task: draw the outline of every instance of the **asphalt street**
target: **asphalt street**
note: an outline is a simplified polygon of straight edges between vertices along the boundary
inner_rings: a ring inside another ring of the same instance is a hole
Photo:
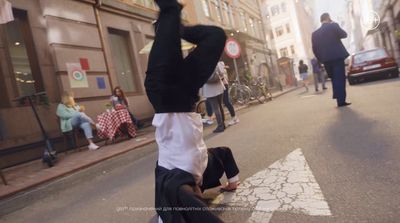
[[[300,89],[265,104],[253,106],[239,112],[240,123],[227,129],[224,133],[216,134],[211,133],[215,126],[205,128],[205,139],[209,147],[224,145],[231,147],[241,171],[240,176],[243,183],[239,192],[260,193],[265,197],[276,193],[280,186],[274,184],[280,181],[272,180],[268,186],[255,191],[253,175],[270,167],[263,175],[267,179],[274,178],[272,170],[290,172],[300,166],[301,173],[307,176],[303,186],[291,177],[287,177],[286,181],[302,187],[299,193],[306,192],[305,185],[311,185],[310,199],[318,195],[318,203],[313,210],[318,210],[323,214],[319,215],[312,211],[312,205],[295,207],[295,202],[289,201],[290,207],[278,206],[268,209],[269,219],[263,219],[258,222],[284,223],[288,222],[295,223],[362,222],[381,223],[400,222],[400,97],[400,79],[392,79],[347,87],[348,100],[354,103],[350,107],[338,108],[332,98],[331,85],[327,91],[315,93],[310,86],[310,92]],[[128,222],[147,223],[154,215],[154,169],[157,156],[157,149],[155,143],[104,162],[67,178],[68,185],[61,191],[49,190],[49,194],[25,208],[0,218],[0,222],[24,223],[29,222],[51,223],[56,222]],[[250,209],[238,211],[226,210],[217,213],[227,222],[243,223],[248,221],[254,210]],[[292,169],[286,171],[284,165],[290,165]],[[292,190],[286,190],[282,196],[290,194]],[[249,201],[249,205],[257,206]],[[283,161],[287,156],[289,161]],[[254,202],[261,201],[254,198]]]

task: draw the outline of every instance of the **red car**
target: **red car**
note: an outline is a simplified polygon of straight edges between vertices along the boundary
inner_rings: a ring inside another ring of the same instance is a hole
[[[350,59],[350,63],[347,76],[349,84],[352,85],[365,80],[372,79],[380,79],[383,77],[399,77],[399,72],[398,65],[393,57],[390,56],[385,49],[381,48],[369,50],[359,52],[352,55]]]

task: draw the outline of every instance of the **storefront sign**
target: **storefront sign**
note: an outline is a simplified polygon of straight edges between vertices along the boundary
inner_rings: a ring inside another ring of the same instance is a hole
[[[86,73],[82,68],[80,63],[66,63],[66,65],[68,73],[68,78],[70,83],[70,87],[73,88],[88,88],[88,82]]]
[[[233,38],[229,38],[226,42],[225,49],[225,53],[226,53],[228,57],[235,59],[239,57],[240,57],[240,55],[241,51],[239,43],[234,39]]]

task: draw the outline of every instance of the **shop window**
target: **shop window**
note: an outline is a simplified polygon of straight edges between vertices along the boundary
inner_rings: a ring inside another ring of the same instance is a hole
[[[112,57],[114,68],[117,78],[119,86],[126,92],[138,92],[135,76],[135,72],[133,70],[133,58],[131,52],[132,46],[130,43],[131,39],[129,33],[130,32],[109,28],[108,31]]]
[[[21,96],[30,95],[44,90],[42,80],[39,64],[37,60],[37,55],[35,51],[33,39],[28,20],[27,12],[22,10],[13,9],[14,20],[4,25],[5,36],[7,51],[10,61],[12,82],[14,87],[14,91],[17,97]]]

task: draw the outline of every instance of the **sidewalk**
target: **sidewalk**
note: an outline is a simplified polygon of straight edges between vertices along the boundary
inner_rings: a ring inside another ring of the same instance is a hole
[[[0,201],[12,197],[12,196],[34,188],[35,187],[40,185],[79,171],[111,158],[133,150],[154,142],[155,140],[153,127],[149,127],[142,130],[138,131],[138,136],[133,139],[124,141],[117,143],[103,146],[98,150],[94,151],[90,151],[85,148],[71,152],[67,154],[63,153],[57,155],[58,161],[54,167],[49,168],[42,164],[41,160],[39,160],[2,170],[8,182],[8,185],[4,185],[0,180]],[[273,93],[273,98],[275,98],[297,89],[296,86],[279,92]],[[240,110],[249,106],[236,107],[236,110]]]

